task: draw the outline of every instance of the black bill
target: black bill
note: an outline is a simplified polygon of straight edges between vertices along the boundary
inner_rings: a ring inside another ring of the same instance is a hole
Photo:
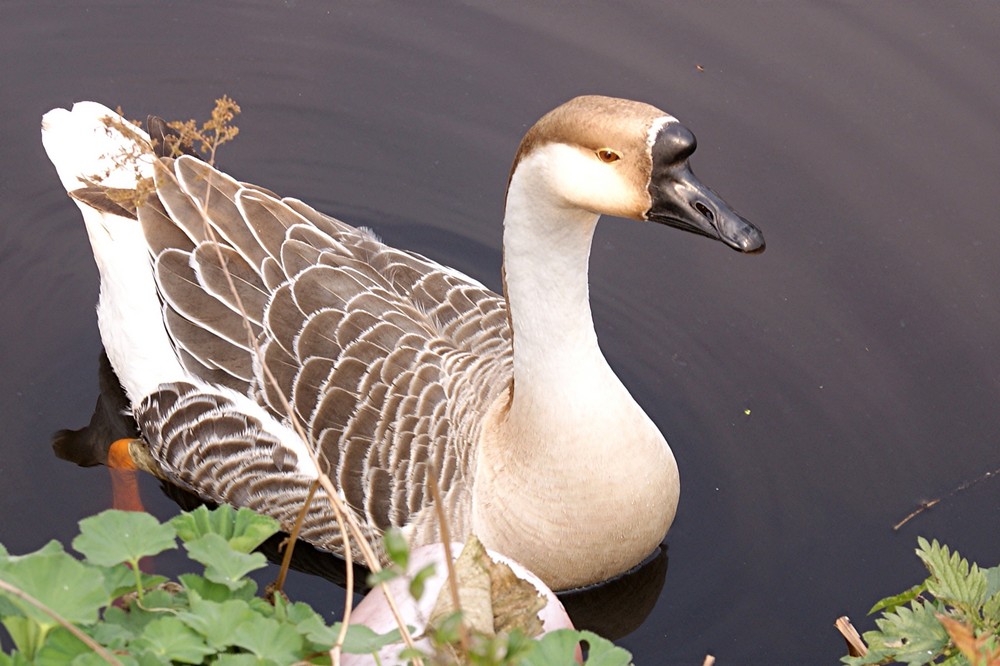
[[[735,250],[746,253],[759,253],[765,249],[765,241],[759,229],[736,213],[724,200],[697,179],[689,167],[688,158],[695,150],[696,142],[694,135],[680,123],[672,122],[664,126],[658,134],[652,147],[653,166],[649,188],[652,203],[645,219],[719,240]]]

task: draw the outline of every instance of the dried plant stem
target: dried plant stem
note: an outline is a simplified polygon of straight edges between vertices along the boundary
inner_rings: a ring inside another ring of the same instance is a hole
[[[294,544],[296,543],[304,521],[306,511],[302,510],[298,515],[292,530],[289,535],[289,539],[285,548],[278,577],[275,583],[275,592],[281,592],[289,568],[294,550]],[[304,507],[308,507],[311,503],[320,483],[316,479],[310,486]]]
[[[432,468],[427,476],[430,491],[439,523],[445,556],[445,563],[449,588],[455,610],[461,612],[461,605],[458,582],[451,551],[451,540],[442,500],[436,476],[436,471]],[[468,629],[463,621],[459,625],[459,635],[463,653],[468,653],[469,643]]]
[[[966,481],[960,484],[948,493],[940,497],[920,502],[919,506],[892,527],[893,531],[897,531],[913,519],[932,508],[944,500],[954,496],[964,491],[969,489],[977,484],[1000,474],[1000,468],[987,472],[975,478]]]
[[[44,604],[19,588],[0,579],[0,590],[19,598],[36,608],[50,617],[61,626],[67,630],[108,663],[118,666],[123,666],[121,662],[111,653],[98,643],[84,633],[80,629]]]
[[[847,643],[849,655],[856,657],[862,657],[867,655],[867,647],[859,634],[852,624],[847,616],[841,616],[835,622],[835,626],[842,635]]]

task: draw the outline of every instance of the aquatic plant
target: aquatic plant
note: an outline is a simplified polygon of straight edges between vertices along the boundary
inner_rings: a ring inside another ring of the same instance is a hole
[[[862,641],[855,634],[853,656],[844,656],[842,662],[851,666],[860,666],[900,662],[915,666],[927,664],[946,664],[950,666],[999,666],[1000,659],[1000,566],[981,568],[938,542],[919,538],[916,553],[931,574],[922,582],[899,594],[882,599],[869,611],[869,615],[882,612],[875,622],[877,629],[863,633]],[[844,617],[837,623],[843,632],[853,629]]]
[[[89,666],[93,664],[139,665],[180,663],[237,666],[247,664],[336,663],[331,648],[340,638],[341,623],[329,624],[306,603],[289,601],[281,593],[266,599],[259,596],[257,583],[246,575],[267,565],[264,555],[253,551],[280,528],[274,519],[225,505],[210,511],[203,506],[162,523],[147,513],[110,510],[80,521],[80,533],[71,543],[79,558],[54,540],[32,554],[12,555],[0,544],[0,620],[16,647],[10,654],[0,654],[0,666],[19,666],[27,664]],[[595,666],[624,666],[632,660],[628,652],[587,631],[559,630],[535,639],[518,630],[489,636],[473,631],[463,638],[463,610],[447,614],[428,631],[432,649],[404,651],[404,658],[433,664],[466,663],[487,666],[552,666],[572,663],[581,640],[589,646],[588,664]],[[178,537],[188,558],[201,566],[201,573],[185,573],[172,580],[141,572],[141,560],[177,548]],[[402,640],[398,630],[379,635],[361,624],[347,626],[342,651],[351,654],[376,654],[384,646]],[[386,545],[393,562],[372,583],[402,575],[410,553],[395,533]],[[418,598],[427,571],[421,570],[410,582],[411,593]]]

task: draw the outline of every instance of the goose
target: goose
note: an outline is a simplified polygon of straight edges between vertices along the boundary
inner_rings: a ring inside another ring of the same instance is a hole
[[[194,156],[159,156],[147,134],[99,103],[81,102],[43,115],[42,142],[65,188],[81,210],[100,274],[99,327],[106,352],[131,404],[142,438],[132,455],[161,477],[210,501],[246,506],[292,525],[318,472],[326,473],[373,541],[390,526],[400,528],[414,547],[442,540],[428,478],[436,478],[450,534],[457,539],[474,532],[486,547],[521,563],[556,591],[602,582],[636,566],[662,542],[675,515],[680,490],[677,464],[664,437],[609,366],[597,342],[588,295],[588,261],[595,227],[601,214],[661,224],[712,238],[744,254],[764,250],[763,234],[694,176],[688,161],[696,146],[694,135],[674,117],[647,103],[590,95],[573,98],[543,116],[522,139],[509,174],[504,217],[502,295],[431,259],[385,245],[369,229],[352,227],[301,202],[234,179]],[[301,538],[342,556],[346,545],[322,491],[306,512]]]

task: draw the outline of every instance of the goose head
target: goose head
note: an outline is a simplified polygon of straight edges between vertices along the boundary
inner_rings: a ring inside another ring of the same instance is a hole
[[[511,181],[521,167],[529,164],[537,190],[544,189],[557,207],[658,223],[715,239],[740,252],[747,253],[763,252],[765,245],[762,233],[737,213],[719,196],[695,177],[688,160],[697,147],[694,134],[670,115],[651,105],[625,99],[588,95],[572,99],[542,117],[526,134],[519,147],[511,173]]]

